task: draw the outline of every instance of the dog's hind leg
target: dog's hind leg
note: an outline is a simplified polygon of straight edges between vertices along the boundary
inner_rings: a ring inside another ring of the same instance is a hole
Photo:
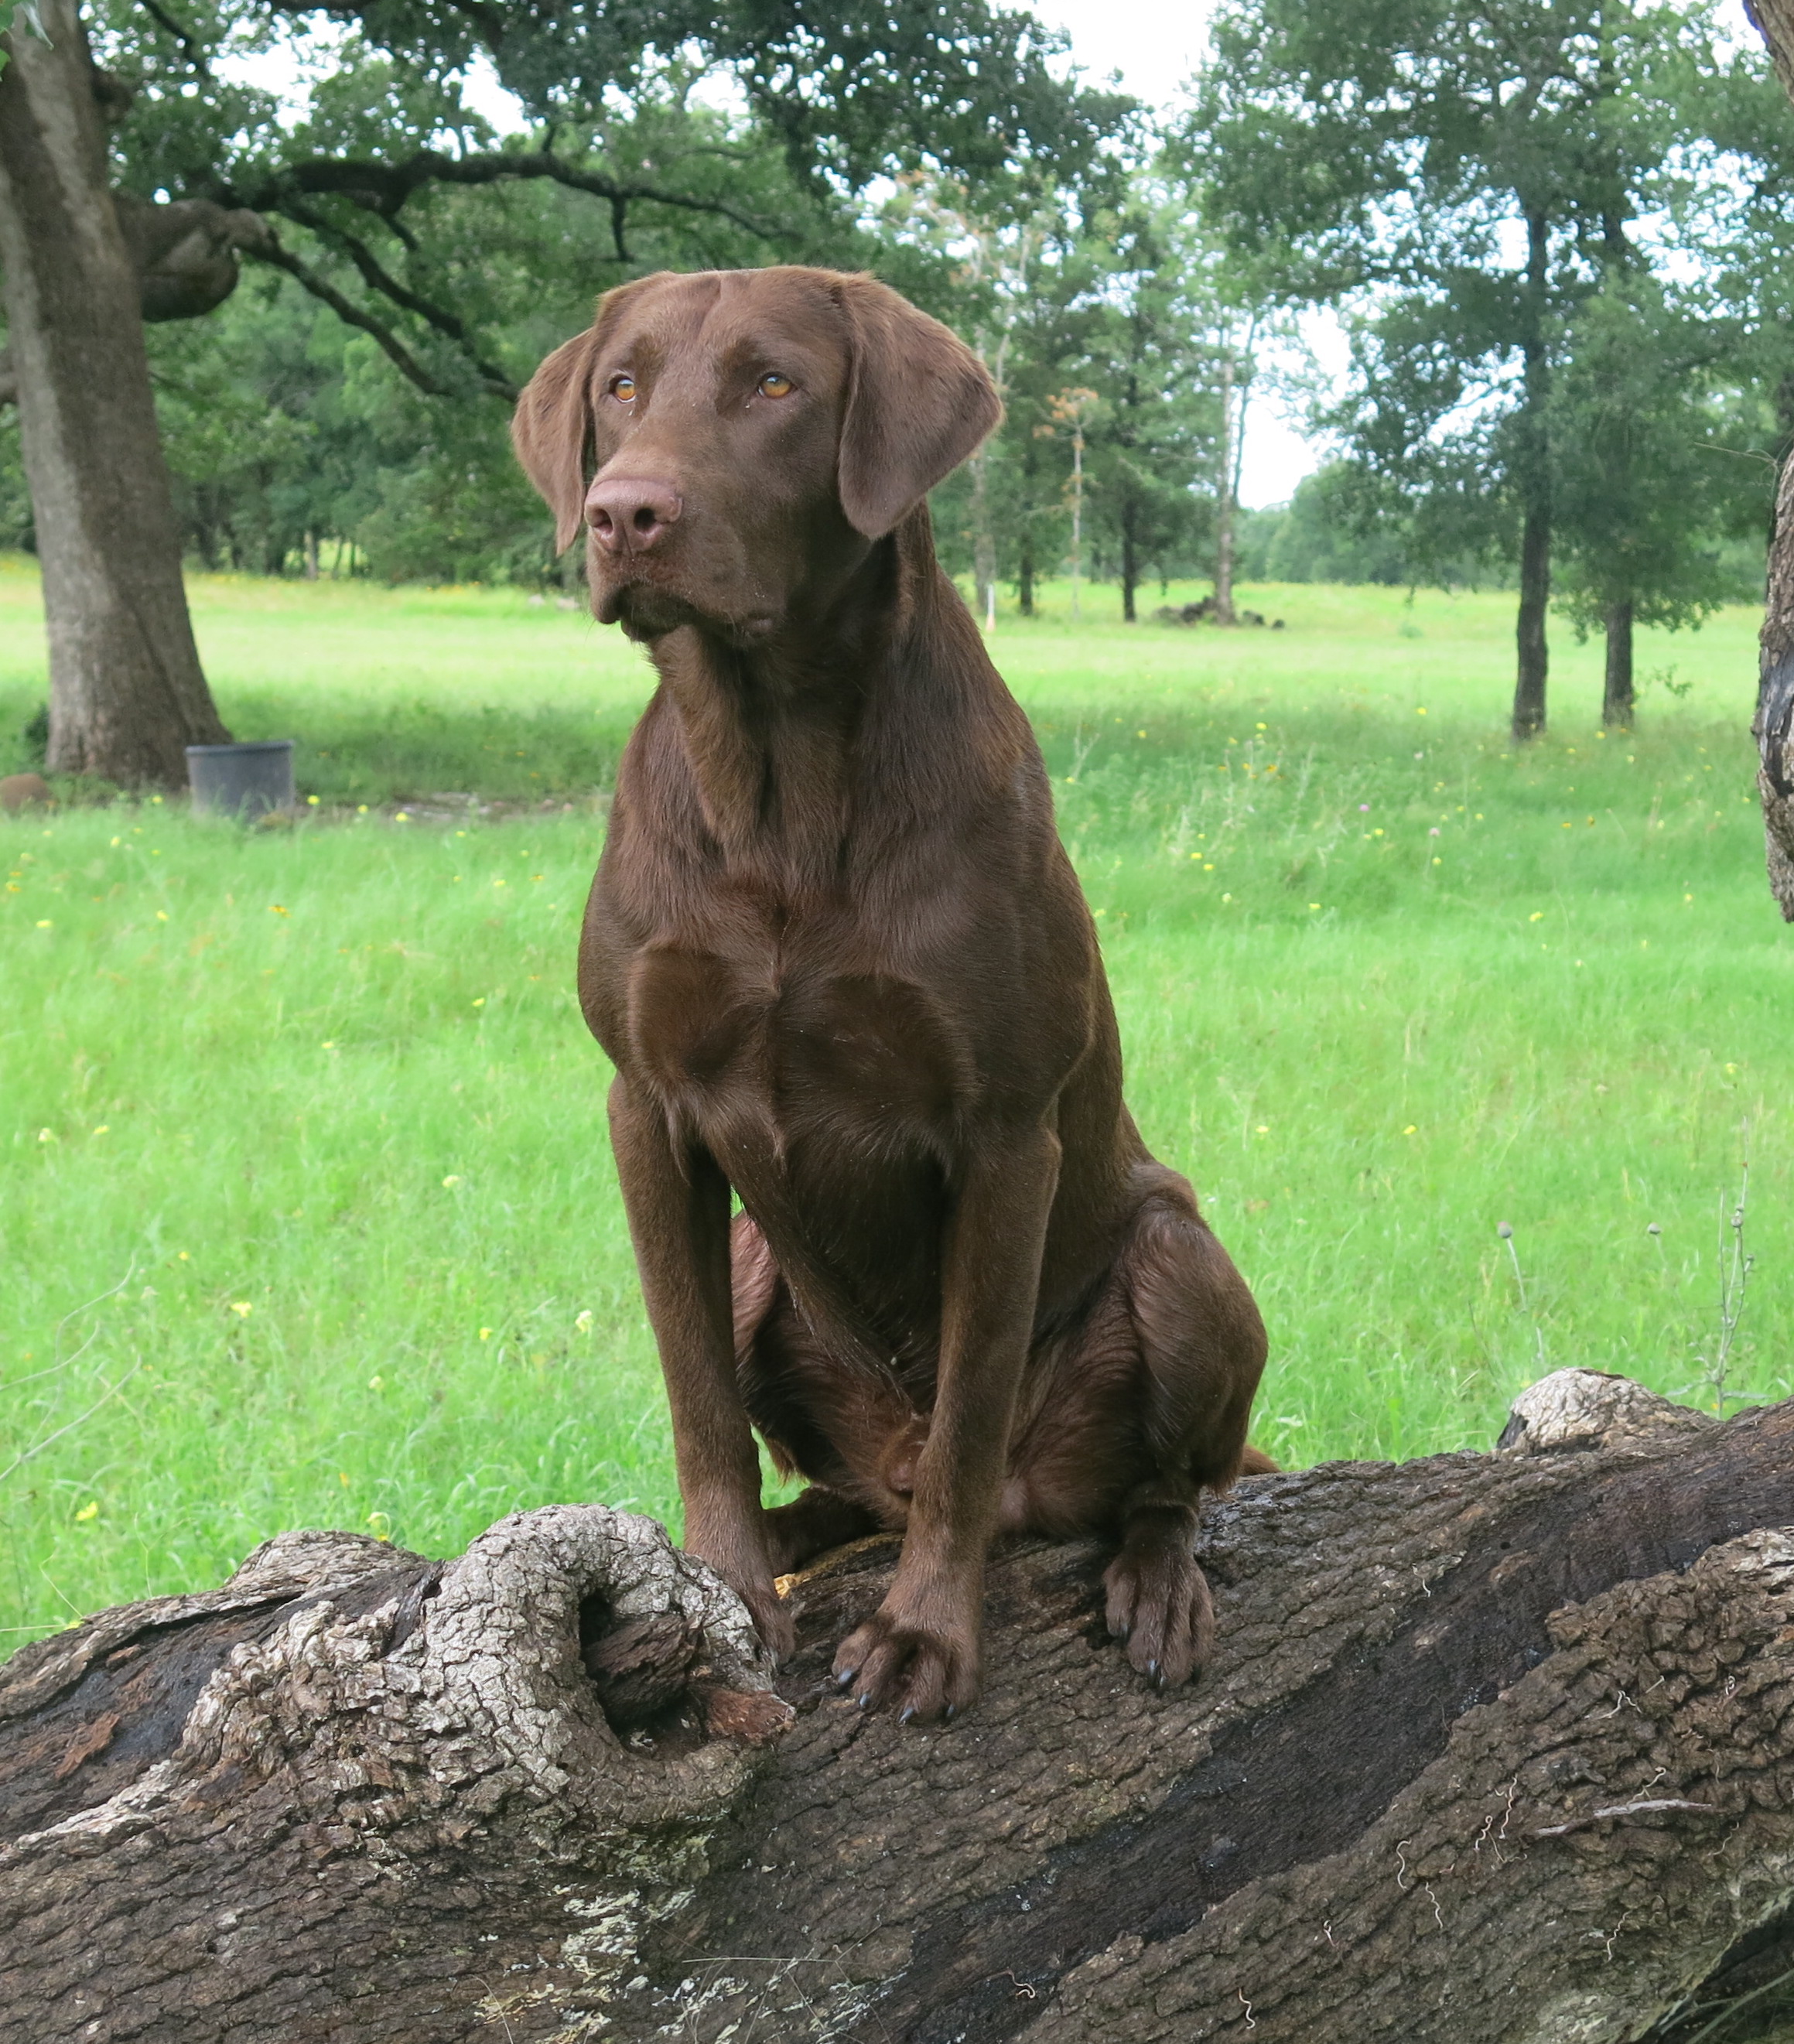
[[[1265,1330],[1250,1292],[1220,1243],[1200,1219],[1187,1186],[1169,1172],[1143,1204],[1116,1269],[1138,1343],[1147,1407],[1141,1442],[1147,1463],[1121,1504],[1121,1546],[1104,1577],[1107,1623],[1135,1667],[1158,1687],[1181,1683],[1204,1663],[1212,1646],[1213,1600],[1194,1553],[1200,1493],[1225,1489],[1243,1470],[1250,1407],[1266,1356]]]
[[[800,1569],[819,1554],[883,1530],[878,1518],[862,1504],[823,1485],[812,1484],[795,1499],[769,1510],[766,1515],[768,1539],[776,1572],[782,1575]]]
[[[880,1530],[880,1521],[866,1507],[815,1477],[847,1473],[800,1394],[805,1334],[770,1248],[754,1222],[744,1213],[736,1216],[732,1228],[731,1255],[736,1369],[745,1403],[782,1473],[789,1476],[802,1466],[813,1481],[796,1499],[765,1511],[763,1522],[774,1575],[789,1573],[821,1553]]]

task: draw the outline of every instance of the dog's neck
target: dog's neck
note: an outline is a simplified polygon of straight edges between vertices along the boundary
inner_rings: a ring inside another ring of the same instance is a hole
[[[977,694],[960,685],[950,697],[912,705],[901,748],[880,745],[893,690],[930,695],[934,677],[969,665],[942,661],[934,649],[941,634],[968,634],[977,650],[970,664],[1004,695],[963,605],[937,566],[926,505],[912,512],[832,587],[812,592],[791,621],[748,650],[693,626],[657,640],[650,654],[672,707],[708,830],[729,860],[782,866],[793,877],[820,880],[839,871],[850,836],[887,833],[901,811],[938,798],[943,762],[963,747]]]

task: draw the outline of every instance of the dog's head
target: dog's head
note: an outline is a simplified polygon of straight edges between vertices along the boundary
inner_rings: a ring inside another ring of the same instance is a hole
[[[947,329],[874,279],[797,267],[654,276],[616,289],[601,301],[593,327],[550,355],[523,394],[512,427],[519,459],[554,513],[562,549],[586,523],[595,614],[642,639],[697,622],[744,646],[774,634],[800,603],[825,594],[997,426],[1001,409],[983,364]]]

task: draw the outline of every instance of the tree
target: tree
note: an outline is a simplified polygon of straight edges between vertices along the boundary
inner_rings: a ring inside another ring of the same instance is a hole
[[[1215,309],[1208,301],[1209,278],[1176,196],[1149,171],[1138,179],[1126,209],[1097,217],[1090,231],[1104,248],[1100,310],[1085,376],[1101,399],[1095,417],[1091,506],[1118,567],[1125,621],[1135,621],[1137,586],[1150,567],[1186,545],[1225,487],[1216,467],[1224,403],[1216,388],[1215,363],[1204,336]]]
[[[1630,728],[1634,717],[1633,632],[1638,624],[1678,628],[1697,620],[1737,594],[1719,544],[1741,490],[1754,496],[1752,471],[1728,456],[1715,367],[1740,349],[1731,323],[1707,305],[1685,305],[1650,275],[1628,266],[1617,269],[1578,309],[1551,400],[1556,520],[1566,540],[1559,600],[1580,631],[1601,628],[1607,644],[1602,719],[1608,728]]]
[[[93,62],[73,0],[45,0],[40,35],[17,13],[0,81],[0,258],[10,357],[44,583],[52,686],[48,759],[52,768],[126,782],[184,781],[184,745],[227,740],[202,673],[182,588],[179,533],[157,432],[144,348],[138,274],[108,186],[103,105],[117,97]]]
[[[1741,65],[1727,82],[1730,91],[1715,140],[1748,165],[1753,175],[1736,182],[1741,203],[1733,209],[1730,277],[1734,298],[1752,321],[1762,353],[1761,366],[1773,415],[1762,442],[1771,498],[1765,615],[1761,632],[1758,690],[1752,730],[1759,747],[1758,789],[1765,818],[1766,863],[1771,889],[1786,920],[1794,922],[1794,349],[1788,288],[1794,271],[1794,129],[1785,101],[1794,100],[1794,9],[1787,0],[1747,0],[1746,12],[1765,38],[1781,91],[1764,86]]]
[[[177,780],[182,740],[219,735],[191,644],[148,388],[138,301],[122,219],[146,247],[176,238],[222,249],[209,267],[218,299],[235,280],[234,245],[282,271],[373,340],[420,392],[510,402],[529,362],[494,346],[495,313],[477,248],[454,234],[467,214],[444,198],[549,185],[592,202],[605,233],[578,235],[586,290],[636,273],[635,233],[644,219],[720,222],[779,254],[779,222],[748,210],[755,181],[727,151],[687,150],[667,171],[645,152],[629,117],[658,98],[684,118],[693,59],[736,80],[764,157],[816,203],[926,156],[974,179],[1036,154],[1075,174],[1125,102],[1058,83],[1047,63],[1056,45],[1027,15],[993,12],[981,0],[904,0],[889,9],[854,0],[653,9],[494,6],[445,11],[405,0],[366,8],[264,10],[235,0],[181,10],[128,7],[84,23],[71,0],[56,0],[44,17],[48,43],[16,29],[0,96],[8,326],[44,571],[52,646],[51,766],[127,780]],[[298,121],[283,121],[271,99],[225,82],[213,58],[279,33],[323,38],[332,61]],[[531,133],[504,144],[464,107],[461,84],[475,58],[486,59],[524,105]],[[121,214],[108,192],[114,168],[129,198]],[[106,69],[88,55],[89,29],[103,36]],[[102,104],[118,125],[108,152]]]
[[[1101,402],[1100,393],[1086,387],[1073,386],[1055,394],[1048,403],[1056,432],[1062,432],[1071,449],[1071,462],[1066,483],[1066,502],[1070,520],[1070,615],[1074,620],[1080,617],[1080,589],[1083,571],[1083,540],[1085,499],[1085,455],[1090,422]]]
[[[885,208],[882,223],[889,231],[931,248],[954,263],[961,327],[989,374],[1000,403],[1007,404],[1012,355],[1028,300],[1034,267],[1055,222],[1051,213],[1028,186],[1014,190],[996,212],[978,213],[964,186],[916,175],[902,182],[896,199]],[[970,474],[968,501],[975,609],[987,632],[995,629],[997,568],[997,512],[992,482],[993,440],[986,439],[966,463]]]
[[[17,1654],[0,1673],[0,2015],[18,2044],[136,2037],[148,2044],[455,2044],[494,2039],[1003,2040],[1501,2044],[1523,2037],[1743,2044],[1794,1999],[1788,1811],[1794,1804],[1794,1405],[1716,1422],[1594,1372],[1562,1371],[1523,1393],[1497,1451],[1248,1480],[1204,1515],[1220,1627],[1214,1663],[1195,1685],[1155,1695],[1127,1675],[1097,1622],[1103,1554],[1090,1544],[1014,1543],[991,1567],[989,1685],[973,1718],[935,1733],[861,1716],[826,1678],[836,1639],[882,1592],[893,1543],[860,1543],[797,1580],[798,1653],[774,1685],[736,1599],[650,1521],[585,1504],[517,1514],[451,1560],[431,1562],[352,1534],[289,1533],[263,1546],[221,1590],[111,1610]]]
[[[1546,632],[1556,501],[1553,391],[1578,310],[1614,267],[1615,236],[1651,196],[1700,100],[1694,83],[1722,70],[1705,7],[1631,6],[1619,0],[1405,0],[1376,11],[1302,0],[1253,0],[1217,17],[1215,56],[1186,139],[1191,159],[1203,163],[1212,215],[1235,244],[1269,263],[1287,297],[1354,300],[1356,388],[1334,422],[1391,496],[1416,508],[1446,554],[1513,550],[1519,561],[1514,735],[1523,740],[1544,728],[1548,663]]]
[[[1362,469],[1344,461],[1329,463],[1299,482],[1287,510],[1261,515],[1277,520],[1268,543],[1262,571],[1265,579],[1278,582],[1362,583],[1414,586],[1431,578],[1449,586],[1471,582],[1473,562],[1452,563],[1442,559],[1414,530],[1411,510],[1370,487]]]

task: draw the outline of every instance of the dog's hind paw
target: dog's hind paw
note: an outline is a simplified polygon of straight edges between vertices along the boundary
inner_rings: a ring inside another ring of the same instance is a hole
[[[738,1589],[764,1649],[774,1664],[787,1662],[796,1650],[794,1614],[789,1604],[778,1596],[776,1589],[770,1583],[744,1590]]]

